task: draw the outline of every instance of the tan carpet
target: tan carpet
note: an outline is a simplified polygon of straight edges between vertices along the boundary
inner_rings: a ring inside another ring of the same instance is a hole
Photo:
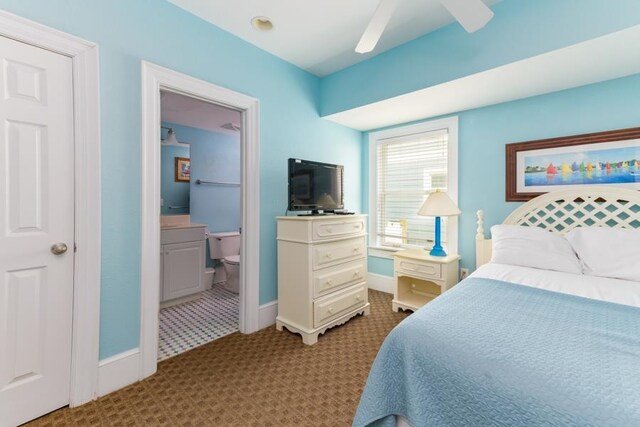
[[[320,337],[318,343],[313,346],[304,346],[299,335],[276,331],[274,326],[250,335],[235,333],[160,363],[156,374],[150,378],[75,409],[66,408],[56,411],[29,424],[35,426],[85,426],[89,425],[120,426],[325,426],[350,426],[372,362],[383,340],[391,329],[407,315],[391,311],[391,295],[370,290],[371,314],[365,317],[359,316],[341,326],[332,329]]]

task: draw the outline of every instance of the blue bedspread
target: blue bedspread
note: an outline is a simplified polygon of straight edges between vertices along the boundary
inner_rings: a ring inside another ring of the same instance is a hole
[[[395,425],[393,414],[405,415],[412,426],[556,426],[640,426],[640,308],[598,301],[487,279],[469,278],[404,320],[387,337],[373,365],[354,420],[354,426],[379,425]]]

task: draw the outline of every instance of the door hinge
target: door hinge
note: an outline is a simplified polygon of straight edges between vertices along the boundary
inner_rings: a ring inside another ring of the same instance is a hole
[[[78,249],[77,245],[78,244],[74,242],[74,253],[76,253]]]

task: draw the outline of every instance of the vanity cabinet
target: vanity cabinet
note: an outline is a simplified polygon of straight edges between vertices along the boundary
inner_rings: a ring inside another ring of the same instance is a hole
[[[161,304],[164,307],[190,300],[198,297],[201,292],[205,290],[204,276],[205,272],[205,226],[195,227],[163,229],[161,233],[161,284],[160,288]]]
[[[278,262],[278,313],[275,326],[281,331],[284,326],[289,330],[300,334],[305,344],[311,345],[316,343],[319,335],[334,326],[342,324],[358,314],[369,315],[369,307],[366,280],[367,273],[366,260],[366,215],[286,216],[277,218]]]

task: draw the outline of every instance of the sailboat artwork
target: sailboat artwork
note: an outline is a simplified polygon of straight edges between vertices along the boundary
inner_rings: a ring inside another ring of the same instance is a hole
[[[636,184],[640,187],[640,140],[631,140],[597,144],[597,149],[594,144],[538,150],[522,153],[522,158],[524,169],[524,186],[533,189],[537,187],[572,185],[603,184]]]

